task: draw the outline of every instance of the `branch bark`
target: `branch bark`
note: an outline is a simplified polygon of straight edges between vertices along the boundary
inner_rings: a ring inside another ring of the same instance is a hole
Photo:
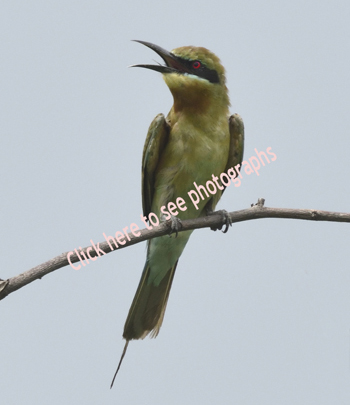
[[[310,209],[294,209],[272,208],[264,207],[265,200],[261,198],[258,202],[247,209],[228,213],[232,223],[264,218],[274,218],[295,219],[317,221],[342,222],[346,222],[350,223],[350,213],[344,213],[325,211]],[[58,256],[29,270],[22,273],[7,280],[0,280],[0,300],[4,298],[13,292],[38,279],[58,269],[69,265],[67,257],[69,252],[65,252]],[[111,249],[111,245],[106,241],[97,243],[101,250],[107,254],[114,250],[118,250],[153,238],[169,234],[170,226],[170,220],[150,230],[146,229],[140,230],[141,234],[138,238],[131,233],[128,234],[128,241],[117,249]],[[218,212],[205,217],[182,221],[182,226],[179,232],[210,227],[210,228],[215,229],[222,227],[223,216]],[[82,249],[86,256],[88,248],[90,251],[90,257],[96,257],[97,253],[90,245]],[[75,252],[70,258],[72,263],[79,262],[79,258]]]

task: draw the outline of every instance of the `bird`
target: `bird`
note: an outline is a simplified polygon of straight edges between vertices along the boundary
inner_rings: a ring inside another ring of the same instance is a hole
[[[139,43],[153,50],[163,59],[164,65],[137,64],[131,67],[140,67],[160,72],[173,97],[173,105],[168,115],[158,114],[150,125],[143,150],[142,165],[142,199],[143,213],[146,218],[151,212],[162,218],[161,207],[175,201],[179,197],[185,198],[194,183],[203,184],[214,175],[218,176],[229,169],[241,164],[243,158],[244,140],[244,126],[241,117],[237,114],[229,115],[230,102],[226,85],[225,70],[217,56],[205,47],[185,46],[174,49],[170,52],[150,42],[135,40]],[[193,230],[180,232],[174,238],[167,235],[150,240],[148,244],[146,262],[124,326],[123,338],[127,341],[111,384],[111,389],[118,372],[130,341],[144,338],[149,335],[156,338],[162,324],[176,268],[180,257]],[[216,193],[198,203],[197,208],[188,202],[186,210],[179,212],[177,217],[171,216],[172,227],[177,231],[181,226],[181,220],[197,218],[213,213],[215,208],[225,189],[222,185]],[[223,212],[224,222],[228,220],[227,213]]]

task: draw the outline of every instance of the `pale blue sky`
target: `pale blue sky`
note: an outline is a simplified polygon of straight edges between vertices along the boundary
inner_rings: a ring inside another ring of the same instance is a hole
[[[159,73],[127,66],[161,59],[152,51],[130,39],[150,41],[170,50],[183,45],[206,46],[220,57],[226,69],[232,109],[244,118],[246,132],[245,159],[270,146],[278,159],[254,175],[244,177],[241,187],[229,187],[218,207],[231,211],[246,208],[263,196],[270,207],[303,208],[350,212],[349,173],[349,115],[350,93],[349,66],[349,1],[252,1],[178,2],[54,1],[2,1],[0,8],[0,74],[1,261],[0,278],[12,277],[66,251],[103,239],[133,222],[139,223],[141,208],[141,182],[140,165],[143,145],[149,124],[158,113],[168,113],[173,100]],[[179,262],[162,328],[157,339],[131,342],[113,390],[108,389],[123,348],[122,329],[145,262],[145,242],[108,255],[78,271],[65,267],[10,295],[0,303],[2,325],[1,338],[0,392],[3,404],[228,404],[348,404],[350,400],[350,224],[269,219],[235,224],[226,235],[206,229],[194,232]]]

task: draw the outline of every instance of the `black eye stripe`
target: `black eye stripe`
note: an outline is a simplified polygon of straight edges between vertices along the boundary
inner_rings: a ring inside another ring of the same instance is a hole
[[[205,79],[212,83],[218,83],[220,82],[218,74],[215,70],[210,69],[206,67],[204,63],[199,60],[196,60],[192,61],[180,58],[178,59],[181,59],[181,63],[187,67],[188,71],[192,74]],[[193,66],[195,62],[199,62],[200,66],[196,68],[193,67]]]

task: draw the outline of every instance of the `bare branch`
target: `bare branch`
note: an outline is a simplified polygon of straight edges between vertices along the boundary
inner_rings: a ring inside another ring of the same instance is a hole
[[[264,207],[265,199],[259,199],[257,204],[252,204],[251,208],[229,213],[232,223],[264,218],[275,218],[296,219],[316,221],[345,222],[350,223],[350,213],[344,213],[324,211],[309,209],[292,209],[272,208]],[[4,298],[11,293],[38,279],[58,269],[69,265],[67,257],[68,251],[50,260],[14,277],[4,281],[0,279],[0,300]],[[170,220],[152,229],[145,229],[141,230],[141,236],[137,237],[130,233],[128,235],[128,239],[124,245],[111,249],[111,245],[106,241],[95,244],[106,254],[114,250],[118,250],[153,238],[169,234],[170,224]],[[210,227],[211,228],[220,228],[223,218],[220,213],[214,214],[204,217],[182,221],[182,226],[179,232]],[[91,245],[82,249],[86,256],[88,248],[91,257],[95,258],[98,255]],[[79,257],[75,253],[70,256],[71,263],[76,263],[80,261]]]

